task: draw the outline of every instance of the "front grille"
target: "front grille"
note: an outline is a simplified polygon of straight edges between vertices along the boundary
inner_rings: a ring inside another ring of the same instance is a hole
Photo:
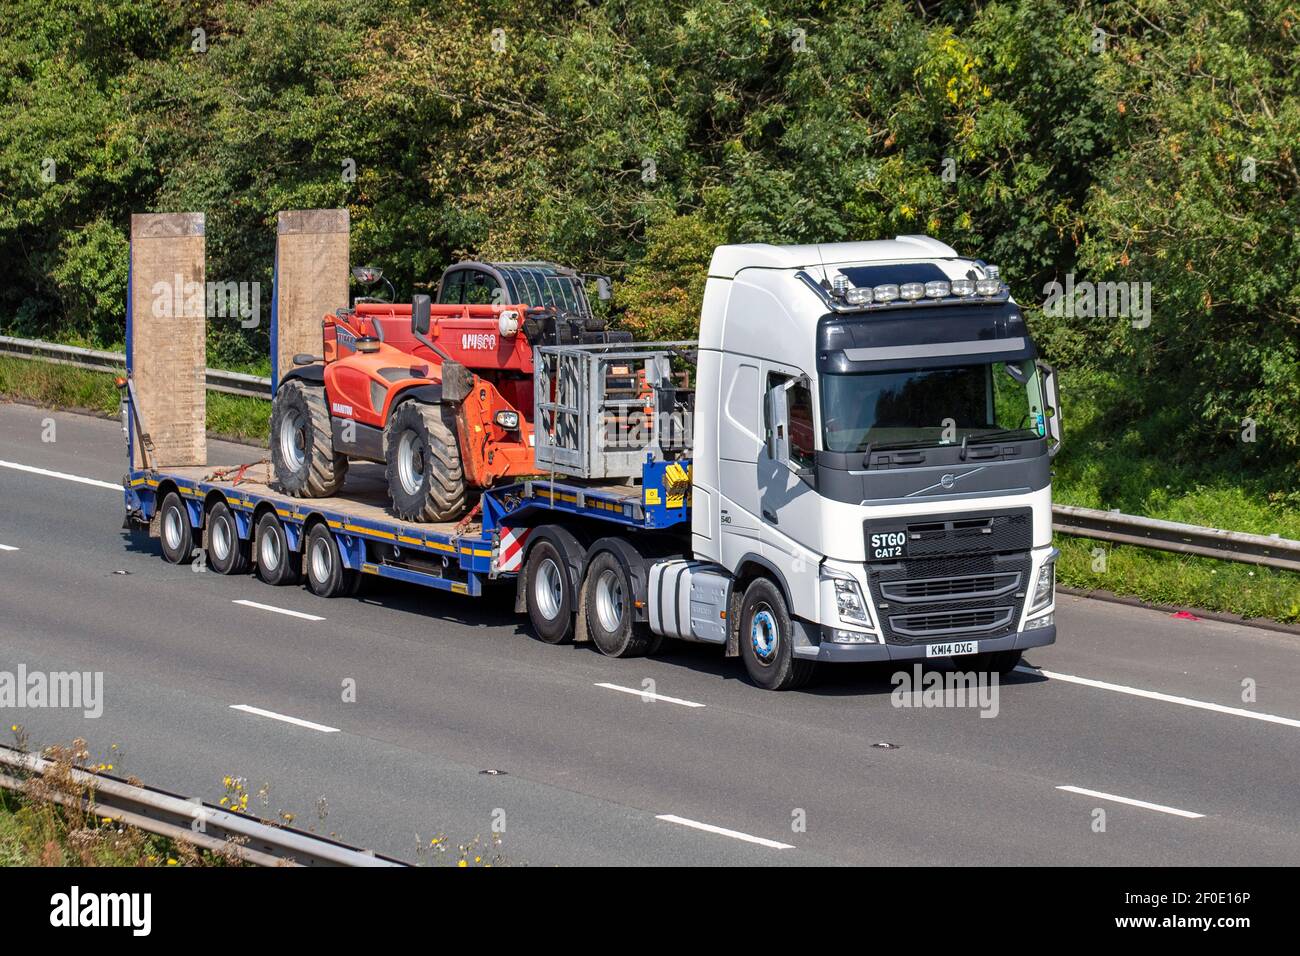
[[[983,635],[989,632],[1006,629],[1015,611],[1011,607],[970,609],[898,615],[892,615],[888,618],[891,630],[898,635],[925,640],[952,635]]]
[[[894,519],[866,521],[864,531],[869,542],[872,534],[902,532],[906,534],[908,556],[912,558],[937,557],[959,554],[1028,551],[1032,546],[1032,511],[1027,508],[948,516],[924,516],[904,520]]]
[[[945,599],[976,598],[996,598],[1021,588],[1021,576],[1017,571],[1008,573],[934,578],[918,580],[904,580],[883,584],[880,590],[883,597],[890,602],[907,604]]]
[[[1031,559],[1028,549],[1004,553],[977,553],[907,559],[868,565],[868,581],[881,623],[885,642],[897,645],[921,644],[962,636],[981,639],[1003,637],[1015,632],[1030,581]]]

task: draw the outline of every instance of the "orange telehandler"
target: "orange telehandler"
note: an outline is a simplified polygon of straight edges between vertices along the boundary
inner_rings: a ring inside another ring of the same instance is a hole
[[[404,520],[453,521],[471,509],[478,491],[505,477],[534,474],[533,348],[537,345],[631,341],[630,333],[610,330],[593,315],[580,273],[548,262],[461,262],[445,271],[434,298],[417,294],[409,306],[366,297],[323,319],[323,358],[299,354],[274,395],[271,424],[272,459],[278,483],[291,495],[313,498],[331,496],[342,486],[350,458],[384,463],[393,512]],[[367,284],[383,277],[377,268],[360,267],[353,274]],[[609,279],[597,276],[601,298],[609,298]]]

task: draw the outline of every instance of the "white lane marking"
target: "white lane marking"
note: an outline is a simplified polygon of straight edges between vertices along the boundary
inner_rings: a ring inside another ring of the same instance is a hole
[[[747,834],[741,832],[696,821],[670,814],[657,815],[656,819],[731,838],[760,845],[774,849],[795,849],[793,845]]]
[[[238,705],[229,705],[231,709],[284,722],[325,733],[336,733],[341,731],[336,728],[297,718],[276,713],[247,705],[240,704]]]
[[[0,460],[0,467],[4,467],[47,477],[57,478],[121,492],[123,488],[121,484],[109,482],[40,468],[7,461]]]
[[[239,605],[282,614],[310,621],[324,621],[324,617],[304,613],[272,606],[248,600],[234,600],[232,603]]]
[[[1023,666],[1014,668],[1019,672],[1126,694],[1153,700],[1172,703],[1204,710],[1279,724],[1285,726],[1300,728],[1300,719],[1290,718],[1188,698],[1081,677]]]
[[[625,687],[608,683],[595,683],[594,686],[643,697],[649,700],[661,701],[694,708],[705,707],[705,704],[657,694],[640,689]]]
[[[1197,819],[1202,818],[1206,815],[1176,808],[1073,786],[1058,786],[1056,789],[1082,795],[1165,813],[1190,819]]]
[[[20,550],[18,547],[0,544],[0,551],[15,552]]]

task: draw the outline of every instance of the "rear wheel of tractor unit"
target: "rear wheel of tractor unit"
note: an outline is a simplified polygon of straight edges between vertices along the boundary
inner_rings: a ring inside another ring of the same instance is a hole
[[[541,540],[531,548],[525,565],[526,607],[535,634],[542,641],[549,644],[560,644],[572,637],[574,622],[572,599],[572,585],[569,566],[557,547],[549,540]]]
[[[343,484],[348,465],[348,457],[336,453],[333,447],[331,421],[324,388],[292,379],[280,386],[273,402],[271,421],[271,450],[276,478],[286,492],[297,497],[318,498],[333,495]]]
[[[605,550],[592,560],[588,566],[580,597],[579,619],[588,636],[602,653],[611,657],[634,657],[646,654],[652,642],[648,625],[635,620],[635,593],[629,573],[613,553]]]
[[[387,479],[394,512],[404,520],[424,522],[449,521],[460,517],[468,510],[470,502],[462,467],[452,411],[444,406],[406,400],[391,413],[384,437]]]

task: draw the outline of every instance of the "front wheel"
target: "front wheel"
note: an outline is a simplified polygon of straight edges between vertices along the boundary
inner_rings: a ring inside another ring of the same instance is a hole
[[[771,690],[788,690],[800,687],[807,683],[814,671],[814,662],[796,659],[793,654],[793,625],[782,592],[769,579],[759,578],[751,583],[746,590],[741,603],[739,643],[741,655],[750,678],[761,687]]]
[[[470,504],[451,410],[442,405],[431,405],[416,401],[407,401],[400,404],[392,413],[384,434],[387,480],[394,513],[405,521],[436,522],[456,520],[469,510]]]

